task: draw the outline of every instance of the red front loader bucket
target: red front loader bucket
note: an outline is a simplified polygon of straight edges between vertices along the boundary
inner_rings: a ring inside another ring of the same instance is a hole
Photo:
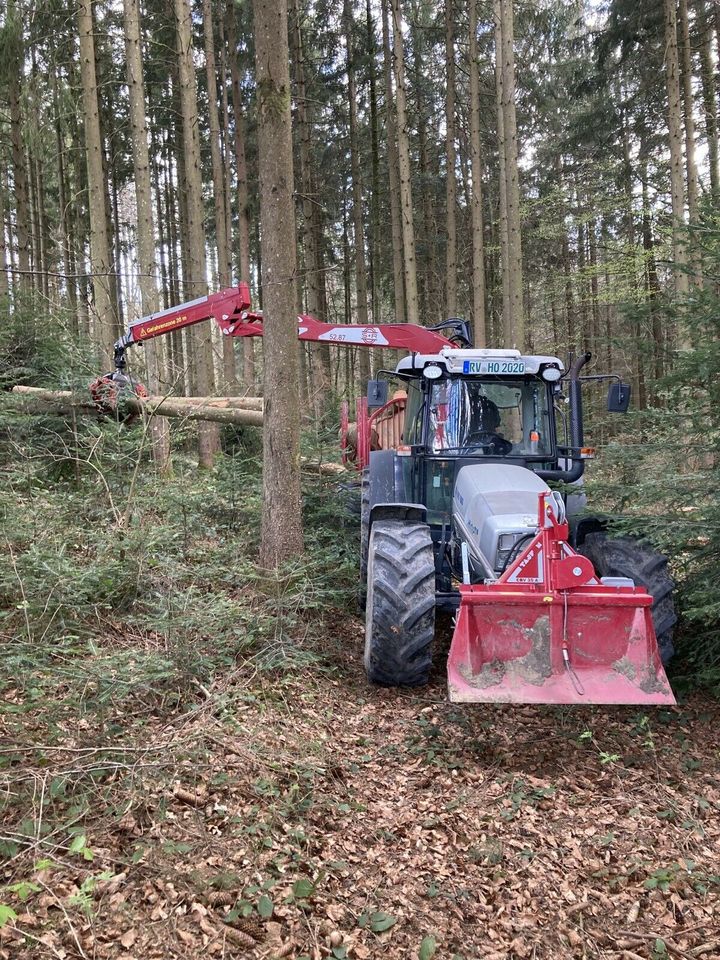
[[[485,585],[461,585],[461,601],[447,666],[450,701],[481,702],[617,704],[676,704],[660,660],[651,614],[652,597],[642,588],[604,584],[596,575],[589,560],[575,553],[567,542],[568,525],[557,522],[545,494],[540,494],[539,534],[498,581]]]

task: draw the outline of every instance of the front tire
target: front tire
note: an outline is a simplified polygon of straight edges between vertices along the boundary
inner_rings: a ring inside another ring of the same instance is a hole
[[[673,598],[674,582],[669,576],[667,558],[648,544],[625,537],[611,539],[604,532],[589,533],[583,543],[578,548],[578,552],[590,559],[598,576],[618,576],[631,578],[637,586],[643,586],[653,598],[652,615],[662,665],[667,666],[674,655],[673,630],[677,620]]]
[[[366,618],[365,666],[368,680],[372,683],[388,687],[400,686],[414,687],[428,683],[432,663],[432,647],[435,625],[435,569],[432,539],[429,527],[423,523],[378,520],[372,526],[369,537]]]

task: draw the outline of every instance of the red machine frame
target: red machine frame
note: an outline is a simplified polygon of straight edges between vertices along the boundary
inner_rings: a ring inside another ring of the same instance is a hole
[[[448,661],[448,683],[451,700],[476,702],[664,704],[673,706],[676,702],[661,666],[651,613],[652,598],[643,587],[604,584],[596,576],[591,562],[570,547],[568,523],[558,521],[548,492],[539,493],[538,514],[539,533],[498,580],[485,584],[459,584],[461,600]]]

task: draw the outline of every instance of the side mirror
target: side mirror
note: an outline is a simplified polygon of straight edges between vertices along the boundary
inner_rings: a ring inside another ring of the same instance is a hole
[[[629,407],[631,392],[631,385],[620,382],[616,382],[611,384],[608,391],[607,404],[607,411],[615,413],[626,413]]]
[[[367,395],[368,405],[368,409],[376,409],[385,405],[388,401],[388,381],[384,380],[370,380],[368,383]]]

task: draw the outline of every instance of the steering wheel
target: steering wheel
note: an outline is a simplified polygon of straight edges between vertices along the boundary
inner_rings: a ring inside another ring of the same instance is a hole
[[[512,443],[499,435],[483,431],[477,431],[468,435],[464,444],[464,448],[475,447],[481,447],[483,451],[500,456],[506,456],[512,451]]]

